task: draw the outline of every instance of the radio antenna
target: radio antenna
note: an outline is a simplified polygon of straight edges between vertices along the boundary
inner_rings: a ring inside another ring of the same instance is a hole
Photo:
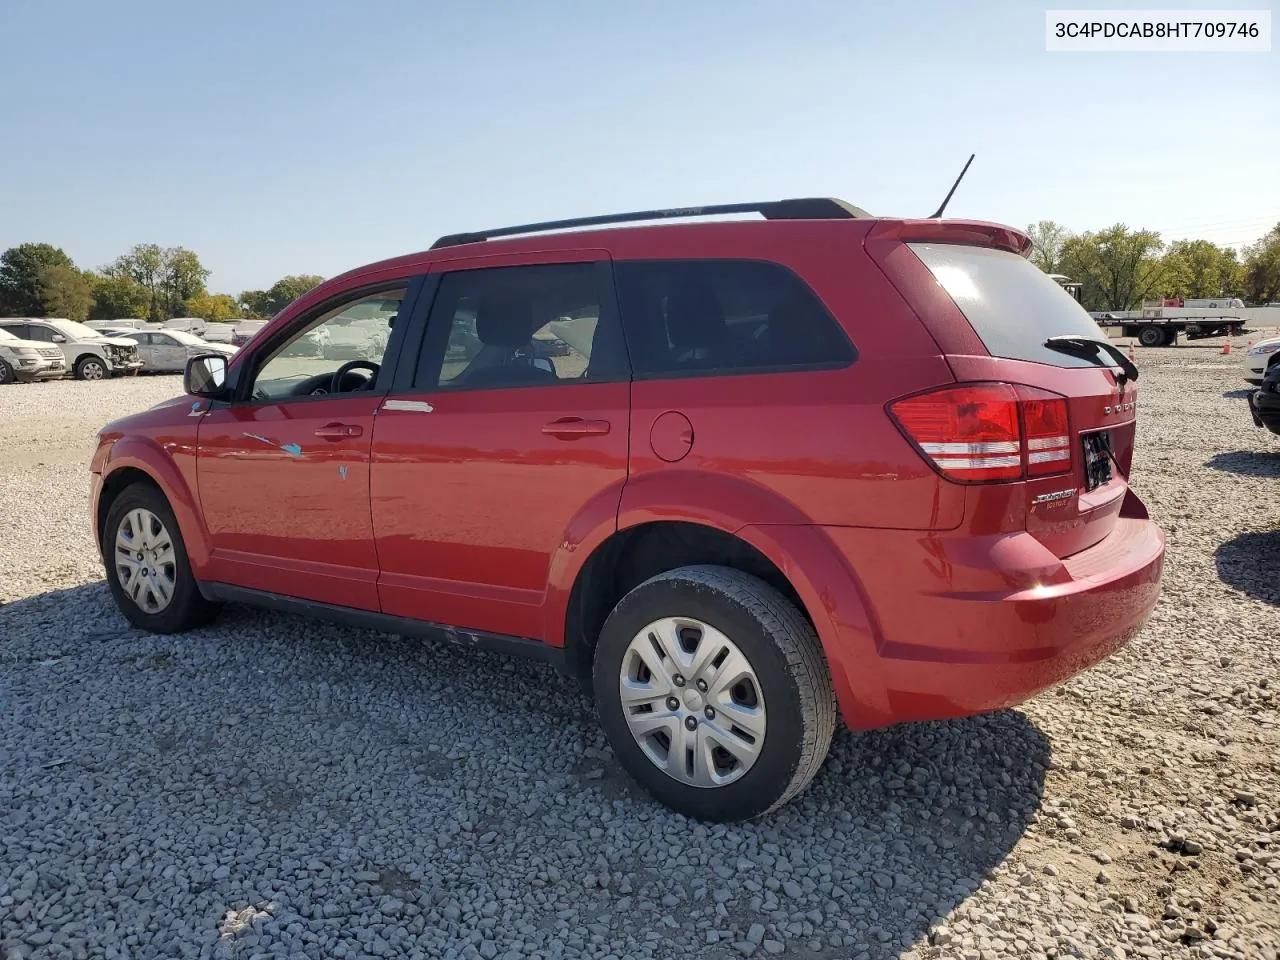
[[[967,162],[936,212],[935,212],[927,219],[936,219],[942,216],[954,193],[975,158],[976,154],[971,154]]]

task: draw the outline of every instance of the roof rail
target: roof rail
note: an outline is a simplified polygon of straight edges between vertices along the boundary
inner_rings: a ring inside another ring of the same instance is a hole
[[[864,210],[836,198],[801,198],[776,201],[738,203],[629,212],[527,224],[442,236],[430,248],[435,249],[516,235],[557,231],[576,227],[744,213],[756,213],[769,220],[814,220],[867,218],[872,216]]]

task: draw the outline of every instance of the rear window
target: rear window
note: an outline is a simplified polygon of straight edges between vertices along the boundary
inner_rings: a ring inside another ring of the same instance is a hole
[[[1087,312],[1051,278],[1019,255],[1004,251],[956,244],[916,243],[908,244],[963,313],[992,356],[1064,367],[1097,366],[1095,361],[1045,348],[1044,342],[1051,336],[1070,335],[1106,340],[1106,336]]]

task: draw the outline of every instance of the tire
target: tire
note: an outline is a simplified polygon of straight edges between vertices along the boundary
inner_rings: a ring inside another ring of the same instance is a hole
[[[124,490],[111,504],[103,527],[101,547],[109,588],[119,609],[133,625],[153,633],[165,634],[181,632],[208,622],[217,613],[217,606],[202,596],[194,579],[177,522],[166,498],[156,487],[148,483],[135,483]],[[121,541],[140,538],[140,552],[131,556],[127,563],[119,562]],[[147,582],[154,579],[168,585],[168,601],[154,610],[164,592],[162,587],[151,589]],[[140,571],[153,570],[155,577],[140,577]],[[166,541],[172,546],[168,553],[159,548]],[[139,566],[136,562],[140,554],[143,562],[155,566]],[[130,588],[139,583],[137,600]],[[149,517],[159,525],[144,522]]]
[[[620,601],[604,624],[595,654],[593,684],[600,721],[621,764],[654,798],[680,813],[699,820],[737,822],[764,815],[787,803],[809,784],[825,760],[836,725],[836,703],[828,667],[814,629],[797,608],[772,586],[738,570],[717,566],[689,566],[662,573],[637,586]],[[750,677],[718,692],[714,687],[733,663],[724,641],[744,658]],[[739,733],[727,736],[729,712],[763,732],[753,746]],[[705,643],[711,666],[692,679],[679,675],[681,655],[697,664]],[[675,657],[663,658],[652,645],[659,632],[681,646]],[[683,746],[690,719],[696,721],[694,747],[678,760],[670,746]],[[624,669],[627,684],[653,702],[623,704]],[[708,748],[718,740],[731,741],[737,753],[754,751],[754,758],[744,763],[722,747]],[[702,764],[702,785],[693,783],[698,767],[685,761],[700,754],[714,761]],[[654,716],[647,734],[634,734],[630,723],[650,715]],[[646,660],[673,668],[662,674],[643,668]],[[665,761],[653,757],[665,752]]]
[[[1159,327],[1155,326],[1144,326],[1139,330],[1138,339],[1141,344],[1146,347],[1154,347],[1163,345],[1165,338],[1165,331]]]
[[[85,355],[77,361],[74,370],[76,379],[92,381],[106,380],[110,376],[105,361],[95,355]]]
[[[16,382],[17,378],[11,366],[4,360],[0,358],[0,385],[7,385]]]

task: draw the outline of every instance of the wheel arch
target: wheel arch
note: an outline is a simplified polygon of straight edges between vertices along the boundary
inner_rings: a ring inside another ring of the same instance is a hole
[[[136,481],[150,483],[164,495],[177,521],[193,574],[198,580],[207,569],[210,560],[209,537],[193,492],[182,473],[161,449],[148,441],[137,439],[121,439],[114,444],[102,475],[102,484],[93,510],[100,550],[107,513],[116,497]]]

